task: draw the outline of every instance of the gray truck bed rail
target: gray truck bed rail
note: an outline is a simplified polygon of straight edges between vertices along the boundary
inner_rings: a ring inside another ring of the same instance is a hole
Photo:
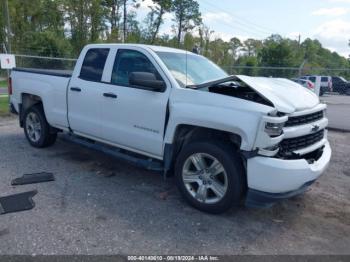
[[[25,68],[13,68],[12,71],[16,71],[29,73],[40,74],[48,75],[61,77],[65,77],[70,78],[72,75],[73,71],[71,70],[57,70],[43,69]]]

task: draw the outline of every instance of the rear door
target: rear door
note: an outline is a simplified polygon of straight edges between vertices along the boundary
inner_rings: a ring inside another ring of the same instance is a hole
[[[93,48],[87,50],[83,61],[81,65],[75,65],[81,68],[80,72],[74,72],[74,74],[68,88],[68,118],[71,129],[75,132],[89,137],[103,139],[102,128],[102,111],[104,99],[103,98],[103,85],[102,80],[105,66],[110,48]]]
[[[109,142],[138,153],[146,154],[156,158],[162,158],[164,133],[167,114],[167,105],[171,87],[170,82],[152,55],[142,48],[134,47],[114,49],[115,55],[111,55],[107,67],[110,72],[106,80],[111,84],[106,88],[105,92],[115,95],[116,99],[106,97],[101,108],[103,111],[103,134],[105,139]],[[164,92],[149,91],[134,87],[129,84],[129,77],[132,72],[143,72],[154,73],[158,80],[165,80],[167,87]]]

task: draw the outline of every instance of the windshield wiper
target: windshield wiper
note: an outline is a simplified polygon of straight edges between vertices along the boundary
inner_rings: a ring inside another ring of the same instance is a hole
[[[187,88],[194,89],[198,89],[209,88],[213,86],[215,86],[224,83],[237,80],[239,79],[236,76],[232,75],[225,78],[220,79],[196,85],[189,85],[185,87]]]

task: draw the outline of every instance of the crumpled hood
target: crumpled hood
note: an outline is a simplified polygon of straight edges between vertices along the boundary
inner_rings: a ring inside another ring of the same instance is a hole
[[[240,75],[235,76],[244,82],[256,91],[265,98],[272,102],[276,109],[281,112],[286,113],[292,113],[296,111],[300,111],[310,109],[314,107],[320,103],[319,99],[317,95],[298,84],[294,82],[287,79],[277,78],[256,77],[252,77]]]

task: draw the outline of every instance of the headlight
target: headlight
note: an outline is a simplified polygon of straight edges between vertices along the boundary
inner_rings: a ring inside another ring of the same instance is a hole
[[[277,137],[283,134],[283,128],[285,123],[266,123],[265,126],[265,132],[271,137]]]

